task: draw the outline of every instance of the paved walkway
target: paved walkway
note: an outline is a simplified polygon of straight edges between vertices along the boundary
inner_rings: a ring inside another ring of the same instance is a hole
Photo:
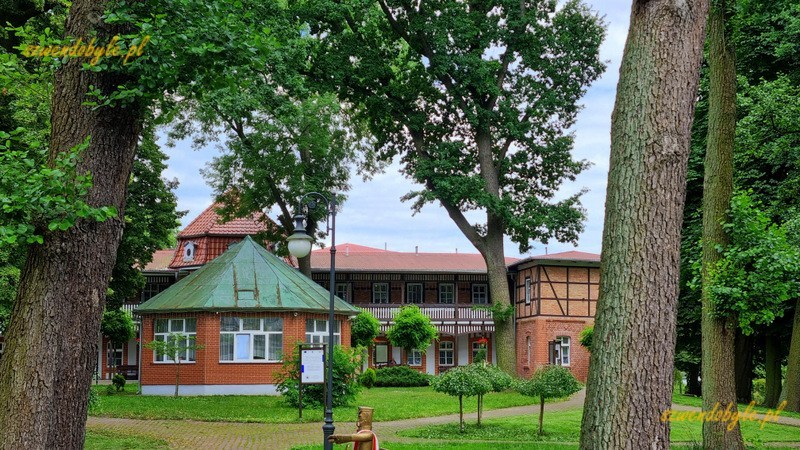
[[[321,436],[321,423],[292,424],[235,423],[225,422],[204,422],[184,420],[145,420],[90,417],[87,423],[89,430],[106,430],[128,435],[143,435],[168,441],[173,448],[182,449],[288,449],[296,445],[319,444]],[[435,443],[444,441],[403,437],[396,434],[401,430],[423,426],[458,422],[458,414],[442,416],[375,423],[375,429],[382,441]],[[487,419],[503,417],[538,414],[538,405],[524,406],[485,411],[483,416]],[[546,412],[582,408],[586,392],[582,390],[567,401],[546,405]],[[341,432],[351,432],[355,430],[355,424],[351,422],[336,422],[337,430]],[[779,423],[800,427],[800,419],[779,417]],[[697,408],[673,404],[673,410],[700,410]],[[467,413],[464,419],[473,422],[477,419],[476,413]]]

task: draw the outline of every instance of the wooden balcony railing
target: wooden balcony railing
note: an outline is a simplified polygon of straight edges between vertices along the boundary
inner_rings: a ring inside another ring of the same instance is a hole
[[[442,305],[435,305],[419,304],[421,311],[434,321],[473,321],[492,322],[491,312],[485,310],[475,309],[470,306],[452,305],[454,306]],[[384,321],[390,321],[399,310],[401,305],[373,304],[357,304],[356,306],[368,311],[379,320]]]

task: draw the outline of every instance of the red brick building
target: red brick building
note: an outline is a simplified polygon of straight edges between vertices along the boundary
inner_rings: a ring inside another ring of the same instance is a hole
[[[173,392],[176,378],[176,362],[181,364],[180,383],[182,392],[188,395],[227,394],[275,394],[276,377],[282,370],[284,355],[290,354],[298,342],[327,343],[329,296],[328,292],[282,260],[260,246],[248,236],[222,254],[138,307],[136,311],[142,318],[142,338],[144,342],[178,340],[186,343],[178,354],[159,353],[146,348],[142,349],[142,393],[146,395],[168,395]],[[335,305],[335,343],[349,346],[350,334],[349,318],[357,314],[359,310],[337,298]],[[193,343],[203,348],[193,349]]]

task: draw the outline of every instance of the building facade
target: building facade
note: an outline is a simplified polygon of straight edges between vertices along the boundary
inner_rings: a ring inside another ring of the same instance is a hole
[[[481,349],[485,349],[489,361],[496,362],[494,323],[487,309],[491,304],[486,267],[481,254],[400,252],[347,243],[337,245],[335,294],[347,303],[372,313],[381,323],[381,333],[369,353],[368,366],[375,367],[402,364],[430,374],[438,374],[452,367],[471,363]],[[579,334],[586,327],[593,324],[599,287],[599,255],[574,251],[522,259],[507,258],[509,291],[515,307],[517,374],[526,378],[540,366],[550,363],[568,366],[578,379],[585,381],[588,370],[589,352],[579,345]],[[179,234],[177,249],[160,250],[142,271],[148,282],[139,299],[133,299],[124,307],[130,311],[223,254],[230,246],[273,225],[266,216],[255,216],[222,224],[213,204]],[[395,313],[405,304],[417,304],[439,330],[439,339],[424,351],[417,349],[410,352],[391,346],[385,335]],[[103,339],[99,352],[98,370],[106,377],[121,370],[132,377],[138,375],[139,359],[145,362],[145,372],[157,369],[151,352],[141,349],[136,339],[119,348],[113,348]],[[328,248],[312,251],[312,280],[327,291],[329,284],[330,254]],[[283,323],[290,339],[310,339],[304,330],[307,322],[286,318]],[[198,333],[220,334],[221,321],[197,317]],[[143,342],[148,342],[156,324],[152,322],[142,328]],[[221,373],[235,365],[221,363],[214,373]],[[311,333],[315,333],[316,322],[309,318]],[[340,329],[349,333],[349,323]],[[146,372],[142,380],[148,382]]]

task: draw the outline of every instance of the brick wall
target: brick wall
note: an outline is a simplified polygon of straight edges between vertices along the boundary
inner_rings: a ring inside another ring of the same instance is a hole
[[[538,368],[549,363],[548,343],[560,336],[570,336],[570,369],[577,379],[585,383],[588,375],[589,357],[589,352],[579,344],[579,337],[581,330],[594,323],[594,318],[556,318],[542,316],[517,320],[517,373],[521,376],[527,378]],[[530,353],[527,347],[530,341]]]
[[[306,319],[327,320],[327,314],[318,314],[283,312],[279,313],[223,313],[202,312],[191,314],[149,315],[143,318],[143,339],[145,343],[152,341],[154,337],[154,318],[197,318],[196,342],[205,348],[196,351],[196,361],[181,363],[180,373],[181,385],[223,385],[274,384],[283,366],[283,362],[220,362],[220,320],[221,316],[252,317],[278,317],[283,319],[283,355],[290,355],[296,343],[305,341]],[[142,352],[142,385],[169,385],[175,383],[175,363],[154,363],[153,351],[143,347]],[[344,347],[350,347],[350,322],[346,316],[336,316],[341,323],[341,341]]]

